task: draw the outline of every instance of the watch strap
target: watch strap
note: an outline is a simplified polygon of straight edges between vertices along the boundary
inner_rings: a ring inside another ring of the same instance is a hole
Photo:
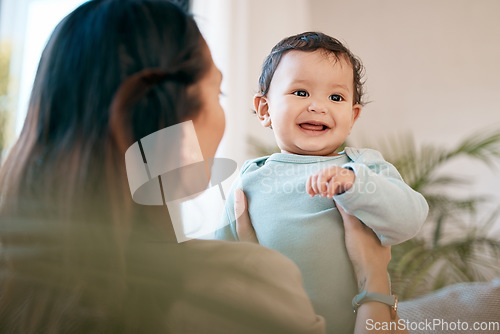
[[[355,313],[359,307],[364,303],[373,301],[383,303],[391,307],[391,316],[394,320],[397,312],[397,308],[398,298],[396,295],[390,295],[378,293],[370,293],[364,290],[362,292],[354,297],[352,301],[352,305]]]

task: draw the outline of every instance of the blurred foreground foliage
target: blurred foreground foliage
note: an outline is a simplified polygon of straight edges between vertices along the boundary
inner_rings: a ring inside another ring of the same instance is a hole
[[[7,135],[7,125],[9,113],[8,93],[10,81],[10,71],[11,49],[10,45],[4,42],[0,44],[0,158],[1,158],[3,150],[5,147],[5,143]]]

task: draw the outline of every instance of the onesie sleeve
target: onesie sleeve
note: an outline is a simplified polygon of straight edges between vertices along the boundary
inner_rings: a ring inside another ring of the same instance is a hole
[[[348,213],[354,215],[375,231],[384,245],[392,245],[404,242],[417,234],[426,219],[429,209],[425,198],[406,184],[394,166],[385,160],[379,152],[369,149],[358,150],[346,148],[346,152],[353,161],[341,166],[353,170],[355,174],[355,181],[352,188],[342,194],[334,196],[334,200]]]

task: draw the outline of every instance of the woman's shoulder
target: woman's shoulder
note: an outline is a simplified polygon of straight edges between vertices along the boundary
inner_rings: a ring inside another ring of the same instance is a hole
[[[204,262],[218,267],[218,266],[230,264],[233,266],[243,266],[250,270],[266,270],[266,275],[272,272],[281,273],[285,271],[291,276],[297,276],[301,281],[301,276],[300,271],[296,265],[289,259],[277,251],[261,246],[262,245],[246,242],[230,242],[215,240],[193,240],[185,243],[190,252],[197,252],[197,258],[202,257]]]
[[[222,333],[226,332],[251,333],[322,333],[324,329],[324,321],[314,313],[313,307],[303,289],[300,271],[292,261],[275,251],[259,245],[244,242],[206,241],[197,240],[188,242],[182,246],[190,256],[189,275],[184,275],[183,291],[186,298],[181,299],[172,309],[171,318],[177,319],[176,324],[182,326],[196,326],[193,318],[181,320],[183,315],[197,313],[196,318],[202,322],[206,333],[207,326],[214,326]],[[204,302],[208,308],[199,308]]]

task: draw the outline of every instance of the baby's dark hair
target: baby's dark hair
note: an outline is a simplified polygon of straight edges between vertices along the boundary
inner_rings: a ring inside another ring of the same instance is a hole
[[[292,50],[310,52],[322,49],[328,54],[333,54],[337,60],[342,57],[349,62],[353,69],[354,99],[354,103],[358,103],[364,105],[363,97],[364,93],[362,77],[363,79],[364,68],[360,59],[350,52],[351,51],[338,40],[321,32],[306,32],[300,34],[288,37],[282,40],[277,44],[274,47],[263,63],[261,75],[259,79],[259,93],[265,95],[268,93],[272,79],[283,55],[287,52]]]

